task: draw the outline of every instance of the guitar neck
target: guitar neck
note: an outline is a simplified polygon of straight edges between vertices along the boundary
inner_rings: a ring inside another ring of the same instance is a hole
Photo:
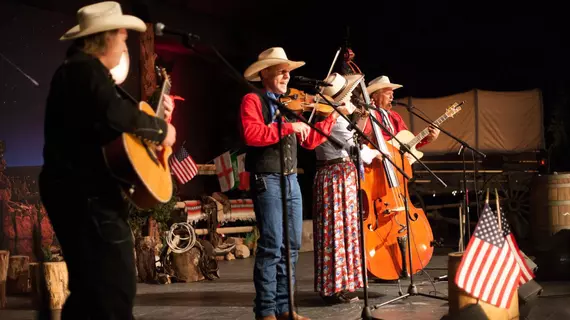
[[[171,85],[167,78],[165,79],[162,87],[160,96],[158,101],[156,113],[156,116],[162,119],[164,119],[165,114],[164,101],[164,95],[166,95],[170,94]]]
[[[409,144],[410,146],[414,146],[425,138],[429,133],[429,127],[427,127],[423,130],[411,140]],[[441,124],[449,118],[447,115],[448,114],[444,114],[438,118],[434,123],[436,126],[440,126],[440,124]]]

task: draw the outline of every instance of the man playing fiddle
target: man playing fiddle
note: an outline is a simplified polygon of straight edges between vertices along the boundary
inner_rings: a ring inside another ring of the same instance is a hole
[[[256,294],[254,311],[257,319],[289,319],[289,314],[288,293],[287,268],[285,246],[283,234],[283,217],[280,180],[279,135],[277,120],[279,116],[283,120],[281,133],[284,145],[284,166],[285,173],[290,242],[293,282],[295,278],[295,266],[301,244],[302,222],[302,196],[296,173],[297,163],[297,140],[304,148],[313,149],[327,139],[304,123],[290,121],[278,113],[277,105],[269,98],[276,99],[286,93],[291,71],[303,66],[305,62],[289,60],[282,48],[274,47],[264,51],[258,56],[258,60],[248,67],[244,74],[245,78],[250,81],[260,81],[263,87],[263,94],[249,93],[242,98],[240,114],[244,142],[247,146],[245,168],[249,173],[255,214],[260,236],[257,242],[254,270],[254,282]],[[315,125],[328,135],[339,114],[334,112],[324,120]],[[296,319],[309,319],[295,314]]]

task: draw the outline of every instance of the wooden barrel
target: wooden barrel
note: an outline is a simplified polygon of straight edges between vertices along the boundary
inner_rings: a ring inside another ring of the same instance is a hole
[[[563,229],[570,229],[570,173],[558,173],[560,174],[544,175],[534,177],[531,187],[531,230],[533,241],[539,249],[541,248],[547,250],[549,241],[554,234]]]
[[[506,320],[519,319],[518,289],[513,295],[509,309],[500,308],[493,305],[477,299],[473,297],[457,286],[455,282],[455,277],[463,256],[463,252],[448,253],[448,293],[449,315],[451,319],[478,319],[501,320]]]

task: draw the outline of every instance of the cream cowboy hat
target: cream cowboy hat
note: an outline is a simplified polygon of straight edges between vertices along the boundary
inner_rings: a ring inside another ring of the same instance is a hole
[[[105,31],[113,30],[122,28],[134,30],[141,32],[146,31],[146,24],[139,18],[129,15],[123,15],[121,7],[119,3],[111,1],[105,1],[86,6],[79,9],[77,13],[77,17],[79,24],[67,31],[59,40],[70,40]]]
[[[356,74],[343,76],[335,72],[328,76],[324,81],[333,85],[325,88],[322,93],[333,98],[335,102],[339,102],[343,99],[356,88],[359,83],[364,79],[364,75]]]
[[[374,92],[380,89],[387,88],[397,89],[402,87],[402,85],[398,84],[394,84],[390,82],[389,78],[386,76],[381,76],[376,78],[369,82],[367,89],[368,94],[370,95]]]
[[[292,61],[288,59],[283,48],[279,47],[274,47],[268,49],[264,51],[258,56],[258,60],[252,64],[246,69],[244,73],[244,77],[249,81],[260,81],[259,72],[264,69],[272,66],[281,64],[286,63],[289,65],[291,71],[305,65],[305,62],[301,61]]]

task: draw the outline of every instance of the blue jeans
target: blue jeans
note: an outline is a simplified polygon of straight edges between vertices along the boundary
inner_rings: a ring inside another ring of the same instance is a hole
[[[289,311],[288,300],[288,290],[286,252],[284,234],[283,215],[279,174],[261,174],[266,184],[266,190],[262,192],[255,191],[255,175],[251,174],[251,183],[252,195],[257,224],[260,236],[257,242],[257,246],[253,276],[256,293],[254,312],[258,316],[278,315]],[[302,197],[296,173],[285,177],[287,202],[287,208],[290,242],[293,285],[295,280],[295,267],[298,257],[298,252],[301,246],[302,226]]]

